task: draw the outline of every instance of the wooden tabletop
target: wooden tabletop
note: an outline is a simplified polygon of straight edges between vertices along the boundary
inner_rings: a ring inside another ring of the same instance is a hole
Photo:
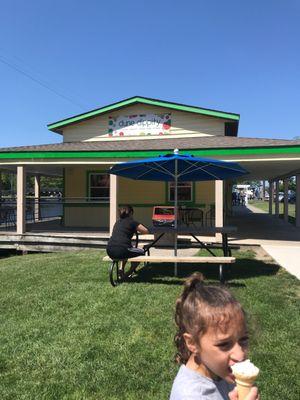
[[[236,226],[210,227],[187,227],[189,226],[179,224],[177,228],[165,226],[153,226],[149,228],[150,233],[168,233],[177,232],[177,234],[186,234],[201,235],[206,234],[225,233],[225,234],[234,232],[238,231]]]

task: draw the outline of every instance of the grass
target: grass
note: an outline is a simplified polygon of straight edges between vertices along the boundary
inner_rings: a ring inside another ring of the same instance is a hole
[[[172,340],[175,332],[173,317],[175,300],[181,291],[182,280],[196,270],[195,266],[179,266],[179,278],[173,277],[173,265],[164,264],[142,269],[132,282],[113,288],[108,281],[107,264],[101,262],[102,250],[76,253],[42,254],[31,254],[0,259],[0,324],[1,328],[0,383],[1,399],[103,399],[108,400],[167,399],[177,370],[173,362],[174,349]],[[268,264],[254,259],[254,253],[250,251],[235,252],[238,261],[232,268],[229,286],[251,315],[251,324],[253,332],[251,358],[262,370],[258,382],[262,398],[266,400],[283,399],[298,400],[300,391],[299,380],[299,352],[299,281],[274,264]],[[205,266],[201,268],[210,283],[217,284],[217,266]]]
[[[266,201],[252,200],[248,203],[266,212],[269,212],[269,203]],[[291,223],[295,223],[295,204],[289,204],[288,207],[289,222]],[[284,216],[284,203],[279,202],[279,217],[283,218]],[[275,204],[273,201],[272,205],[272,209],[274,215],[275,213]]]

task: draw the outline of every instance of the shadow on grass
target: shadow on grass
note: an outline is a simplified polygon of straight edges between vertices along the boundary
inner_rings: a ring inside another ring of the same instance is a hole
[[[170,285],[181,285],[183,280],[195,272],[202,272],[206,280],[209,280],[219,282],[219,264],[191,264],[177,263],[177,277],[174,276],[174,263],[156,263],[140,268],[137,274],[127,282],[144,283],[150,283]],[[246,284],[237,282],[229,282],[233,280],[243,280],[254,277],[274,275],[278,272],[279,266],[275,264],[267,264],[262,261],[244,258],[245,259],[237,259],[236,264],[226,265],[223,266],[223,270],[225,274],[225,278],[230,286],[242,287]]]

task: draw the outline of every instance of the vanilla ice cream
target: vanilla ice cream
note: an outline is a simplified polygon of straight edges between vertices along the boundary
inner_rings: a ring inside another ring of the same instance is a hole
[[[235,364],[231,367],[232,371],[235,376],[238,375],[239,375],[239,377],[245,376],[243,377],[251,377],[255,376],[255,377],[259,374],[259,370],[249,359],[242,362],[239,362]]]

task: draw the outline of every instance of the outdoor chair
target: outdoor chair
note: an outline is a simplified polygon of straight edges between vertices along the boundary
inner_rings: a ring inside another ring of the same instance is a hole
[[[201,208],[196,208],[191,210],[190,218],[190,222],[194,228],[201,227],[203,226],[203,220],[204,215],[203,210],[199,209]]]
[[[215,207],[214,205],[210,205],[210,207],[208,211],[206,212],[205,216],[205,220],[206,226],[214,226],[215,216]]]

